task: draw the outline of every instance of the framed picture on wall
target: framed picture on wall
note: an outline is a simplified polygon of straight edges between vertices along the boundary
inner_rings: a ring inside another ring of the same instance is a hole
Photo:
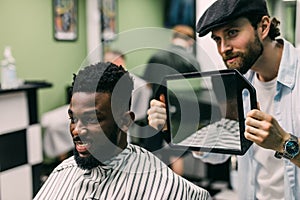
[[[105,41],[110,41],[115,39],[117,34],[117,7],[116,0],[100,0],[101,21],[102,40]]]
[[[75,41],[78,37],[77,33],[78,29],[78,18],[77,14],[78,4],[78,0],[52,0],[53,2],[53,17],[54,33],[54,37],[56,40],[69,41]]]

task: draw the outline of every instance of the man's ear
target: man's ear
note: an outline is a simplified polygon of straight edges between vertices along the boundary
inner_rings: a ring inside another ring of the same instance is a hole
[[[129,112],[125,112],[122,117],[120,127],[121,127],[122,131],[127,132],[129,128],[134,121],[135,118],[135,114],[131,111],[127,111]]]
[[[263,16],[259,25],[260,26],[259,29],[261,29],[261,35],[262,39],[264,39],[268,36],[270,29],[271,24],[271,20],[270,17],[266,16]]]

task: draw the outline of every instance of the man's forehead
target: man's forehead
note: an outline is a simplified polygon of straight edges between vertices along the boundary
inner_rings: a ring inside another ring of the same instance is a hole
[[[109,105],[110,101],[110,96],[112,96],[108,93],[100,92],[94,92],[90,93],[90,92],[77,92],[72,95],[71,104],[71,105],[76,106],[94,106],[94,107],[98,105],[105,105],[105,106]]]
[[[243,26],[247,24],[247,22],[249,22],[247,18],[243,17],[240,17],[240,18],[233,20],[228,21],[228,22],[221,26],[216,27],[211,30],[212,33],[222,30],[225,31],[232,28]]]

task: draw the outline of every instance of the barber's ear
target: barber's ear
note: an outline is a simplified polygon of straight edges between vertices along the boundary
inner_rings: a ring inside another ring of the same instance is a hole
[[[127,132],[129,128],[134,121],[135,117],[135,114],[133,112],[129,111],[127,112],[125,112],[122,117],[121,121],[121,125],[120,123],[122,131]]]
[[[259,27],[261,30],[261,35],[262,39],[264,39],[268,36],[269,30],[270,32],[271,21],[270,17],[266,16],[263,16],[260,23],[260,27]]]

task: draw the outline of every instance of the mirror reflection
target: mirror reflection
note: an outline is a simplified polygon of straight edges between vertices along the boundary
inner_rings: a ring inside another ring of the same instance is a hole
[[[225,149],[241,151],[241,147],[239,121],[237,97],[236,80],[235,75],[225,75],[227,76],[215,75],[217,76],[205,77],[192,77],[181,79],[177,79],[167,80],[167,98],[169,126],[171,133],[171,140],[174,145],[189,147],[195,147],[213,149]]]

